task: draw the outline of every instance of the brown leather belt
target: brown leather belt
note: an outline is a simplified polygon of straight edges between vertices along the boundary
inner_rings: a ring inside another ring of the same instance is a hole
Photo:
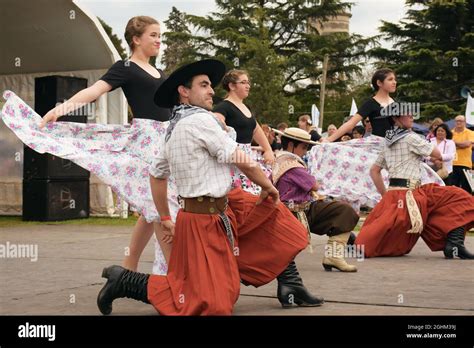
[[[227,196],[216,198],[205,196],[193,198],[188,198],[180,197],[180,201],[182,209],[186,212],[194,213],[199,214],[220,214],[225,212],[228,203]]]

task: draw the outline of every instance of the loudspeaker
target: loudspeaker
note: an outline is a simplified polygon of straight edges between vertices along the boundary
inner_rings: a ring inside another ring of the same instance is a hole
[[[70,180],[66,181],[52,180],[23,180],[23,221],[56,221],[72,219],[89,218],[89,180]]]
[[[54,76],[48,76],[35,78],[35,110],[39,115],[43,116],[50,110],[55,107],[57,103],[62,103],[81,90],[87,88],[87,79],[83,78],[62,76],[52,75]],[[87,117],[86,108],[82,107],[71,113],[75,116],[64,116],[58,119],[58,121],[63,121],[87,123]]]
[[[24,180],[43,179],[88,179],[90,176],[90,172],[75,164],[68,160],[48,154],[41,154],[24,145],[24,155],[23,178]]]
[[[27,180],[36,179],[63,179],[70,178],[74,179],[81,178],[90,178],[90,172],[69,161],[54,156],[50,154],[40,154],[26,146],[24,148],[24,165],[23,178]],[[39,114],[43,116],[50,110],[55,107],[57,102],[61,103],[68,99],[81,90],[87,87],[87,79],[74,77],[60,76],[53,75],[43,77],[35,78],[35,111]],[[58,119],[58,121],[63,121],[83,123],[87,123],[88,114],[84,114],[86,107],[75,111],[69,116],[64,116]]]

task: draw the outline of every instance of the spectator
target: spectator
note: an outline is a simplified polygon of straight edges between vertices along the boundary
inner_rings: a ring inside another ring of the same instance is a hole
[[[330,124],[327,129],[327,135],[328,137],[335,133],[337,130],[337,128],[334,124]]]
[[[341,137],[340,141],[343,142],[347,141],[352,140],[352,138],[351,134],[345,134]]]
[[[271,147],[272,151],[274,151],[282,147],[277,143],[275,134],[271,126],[267,124],[265,124],[261,126],[264,133]]]
[[[372,126],[369,117],[365,117],[364,120],[365,133],[364,138],[372,135]]]
[[[474,143],[474,132],[466,128],[466,121],[464,115],[459,115],[455,117],[455,127],[453,130],[453,137],[456,147],[456,154],[455,159],[453,162],[453,171],[449,179],[451,184],[459,187],[470,193],[473,192],[466,177],[463,170],[468,170],[469,172],[472,168],[472,147]]]
[[[288,128],[288,124],[284,122],[277,124],[277,130],[281,132],[283,132]],[[280,134],[276,134],[275,138],[276,144],[277,144],[276,149],[279,149],[278,150],[282,148],[281,141],[281,136]]]
[[[433,132],[435,135],[435,137],[430,139],[430,142],[436,144],[438,149],[442,156],[442,162],[427,162],[440,176],[445,182],[447,184],[449,183],[448,176],[453,170],[453,161],[456,154],[456,145],[452,139],[453,135],[449,129],[446,124],[442,123],[435,128]]]
[[[440,118],[435,118],[431,123],[429,128],[429,132],[426,137],[427,140],[430,140],[436,137],[436,135],[434,131],[440,124],[443,124],[443,120]]]
[[[313,141],[318,141],[321,139],[321,135],[312,127],[312,123],[310,115],[304,114],[306,115],[301,115],[298,120],[298,127],[310,133],[312,142]]]
[[[365,133],[365,128],[362,126],[356,126],[352,131],[352,138],[355,139],[360,139],[364,137]]]
[[[281,123],[280,122],[277,126],[277,129],[282,132],[284,132],[284,130],[288,128],[288,124],[284,122]]]

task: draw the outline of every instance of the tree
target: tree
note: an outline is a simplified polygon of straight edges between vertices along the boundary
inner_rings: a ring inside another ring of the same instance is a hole
[[[398,24],[384,21],[380,29],[381,37],[393,42],[393,49],[387,49],[379,47],[371,50],[370,54],[378,60],[377,65],[391,67],[396,71],[398,79],[398,98],[405,101],[421,103],[423,118],[441,117],[446,119],[462,112],[466,100],[459,97],[459,90],[464,85],[474,84],[474,0],[409,0],[405,2],[409,8],[405,19]]]
[[[108,25],[100,18],[98,18],[102,26],[115,47],[119,54],[122,59],[126,59],[127,55],[125,50],[122,44],[122,40],[117,37],[117,35],[112,32],[112,28]]]
[[[328,89],[343,91],[349,86],[351,77],[361,71],[357,61],[365,54],[366,45],[371,41],[363,39],[359,36],[346,34],[320,35],[310,26],[310,19],[324,20],[350,9],[350,4],[338,0],[314,1],[300,0],[216,0],[218,11],[205,17],[186,15],[196,31],[190,41],[196,52],[195,58],[215,57],[225,62],[227,67],[247,69],[253,84],[248,103],[261,122],[275,123],[294,119],[298,114],[309,110],[319,91],[319,82],[324,54],[330,54],[331,67],[328,72]]]
[[[162,63],[165,67],[164,71],[168,75],[177,68],[188,63],[195,61],[196,55],[195,51],[191,43],[191,33],[189,29],[185,14],[173,6],[171,11],[167,20],[164,22],[167,28],[167,32],[163,36],[163,42],[166,46],[162,59]]]

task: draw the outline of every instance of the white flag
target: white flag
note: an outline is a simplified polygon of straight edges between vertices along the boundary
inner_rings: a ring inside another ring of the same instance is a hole
[[[352,101],[350,113],[350,118],[354,116],[357,113],[358,109],[355,102],[354,98],[352,98]],[[359,125],[363,125],[362,121],[360,121],[356,124]]]
[[[355,102],[354,98],[352,98],[352,103],[351,107],[350,114],[349,116],[353,116],[357,113],[358,109]]]
[[[468,94],[467,101],[465,117],[468,124],[474,124],[474,98],[472,98],[470,94]]]
[[[312,105],[311,114],[312,126],[318,128],[319,124],[320,113],[319,110],[315,104]]]

